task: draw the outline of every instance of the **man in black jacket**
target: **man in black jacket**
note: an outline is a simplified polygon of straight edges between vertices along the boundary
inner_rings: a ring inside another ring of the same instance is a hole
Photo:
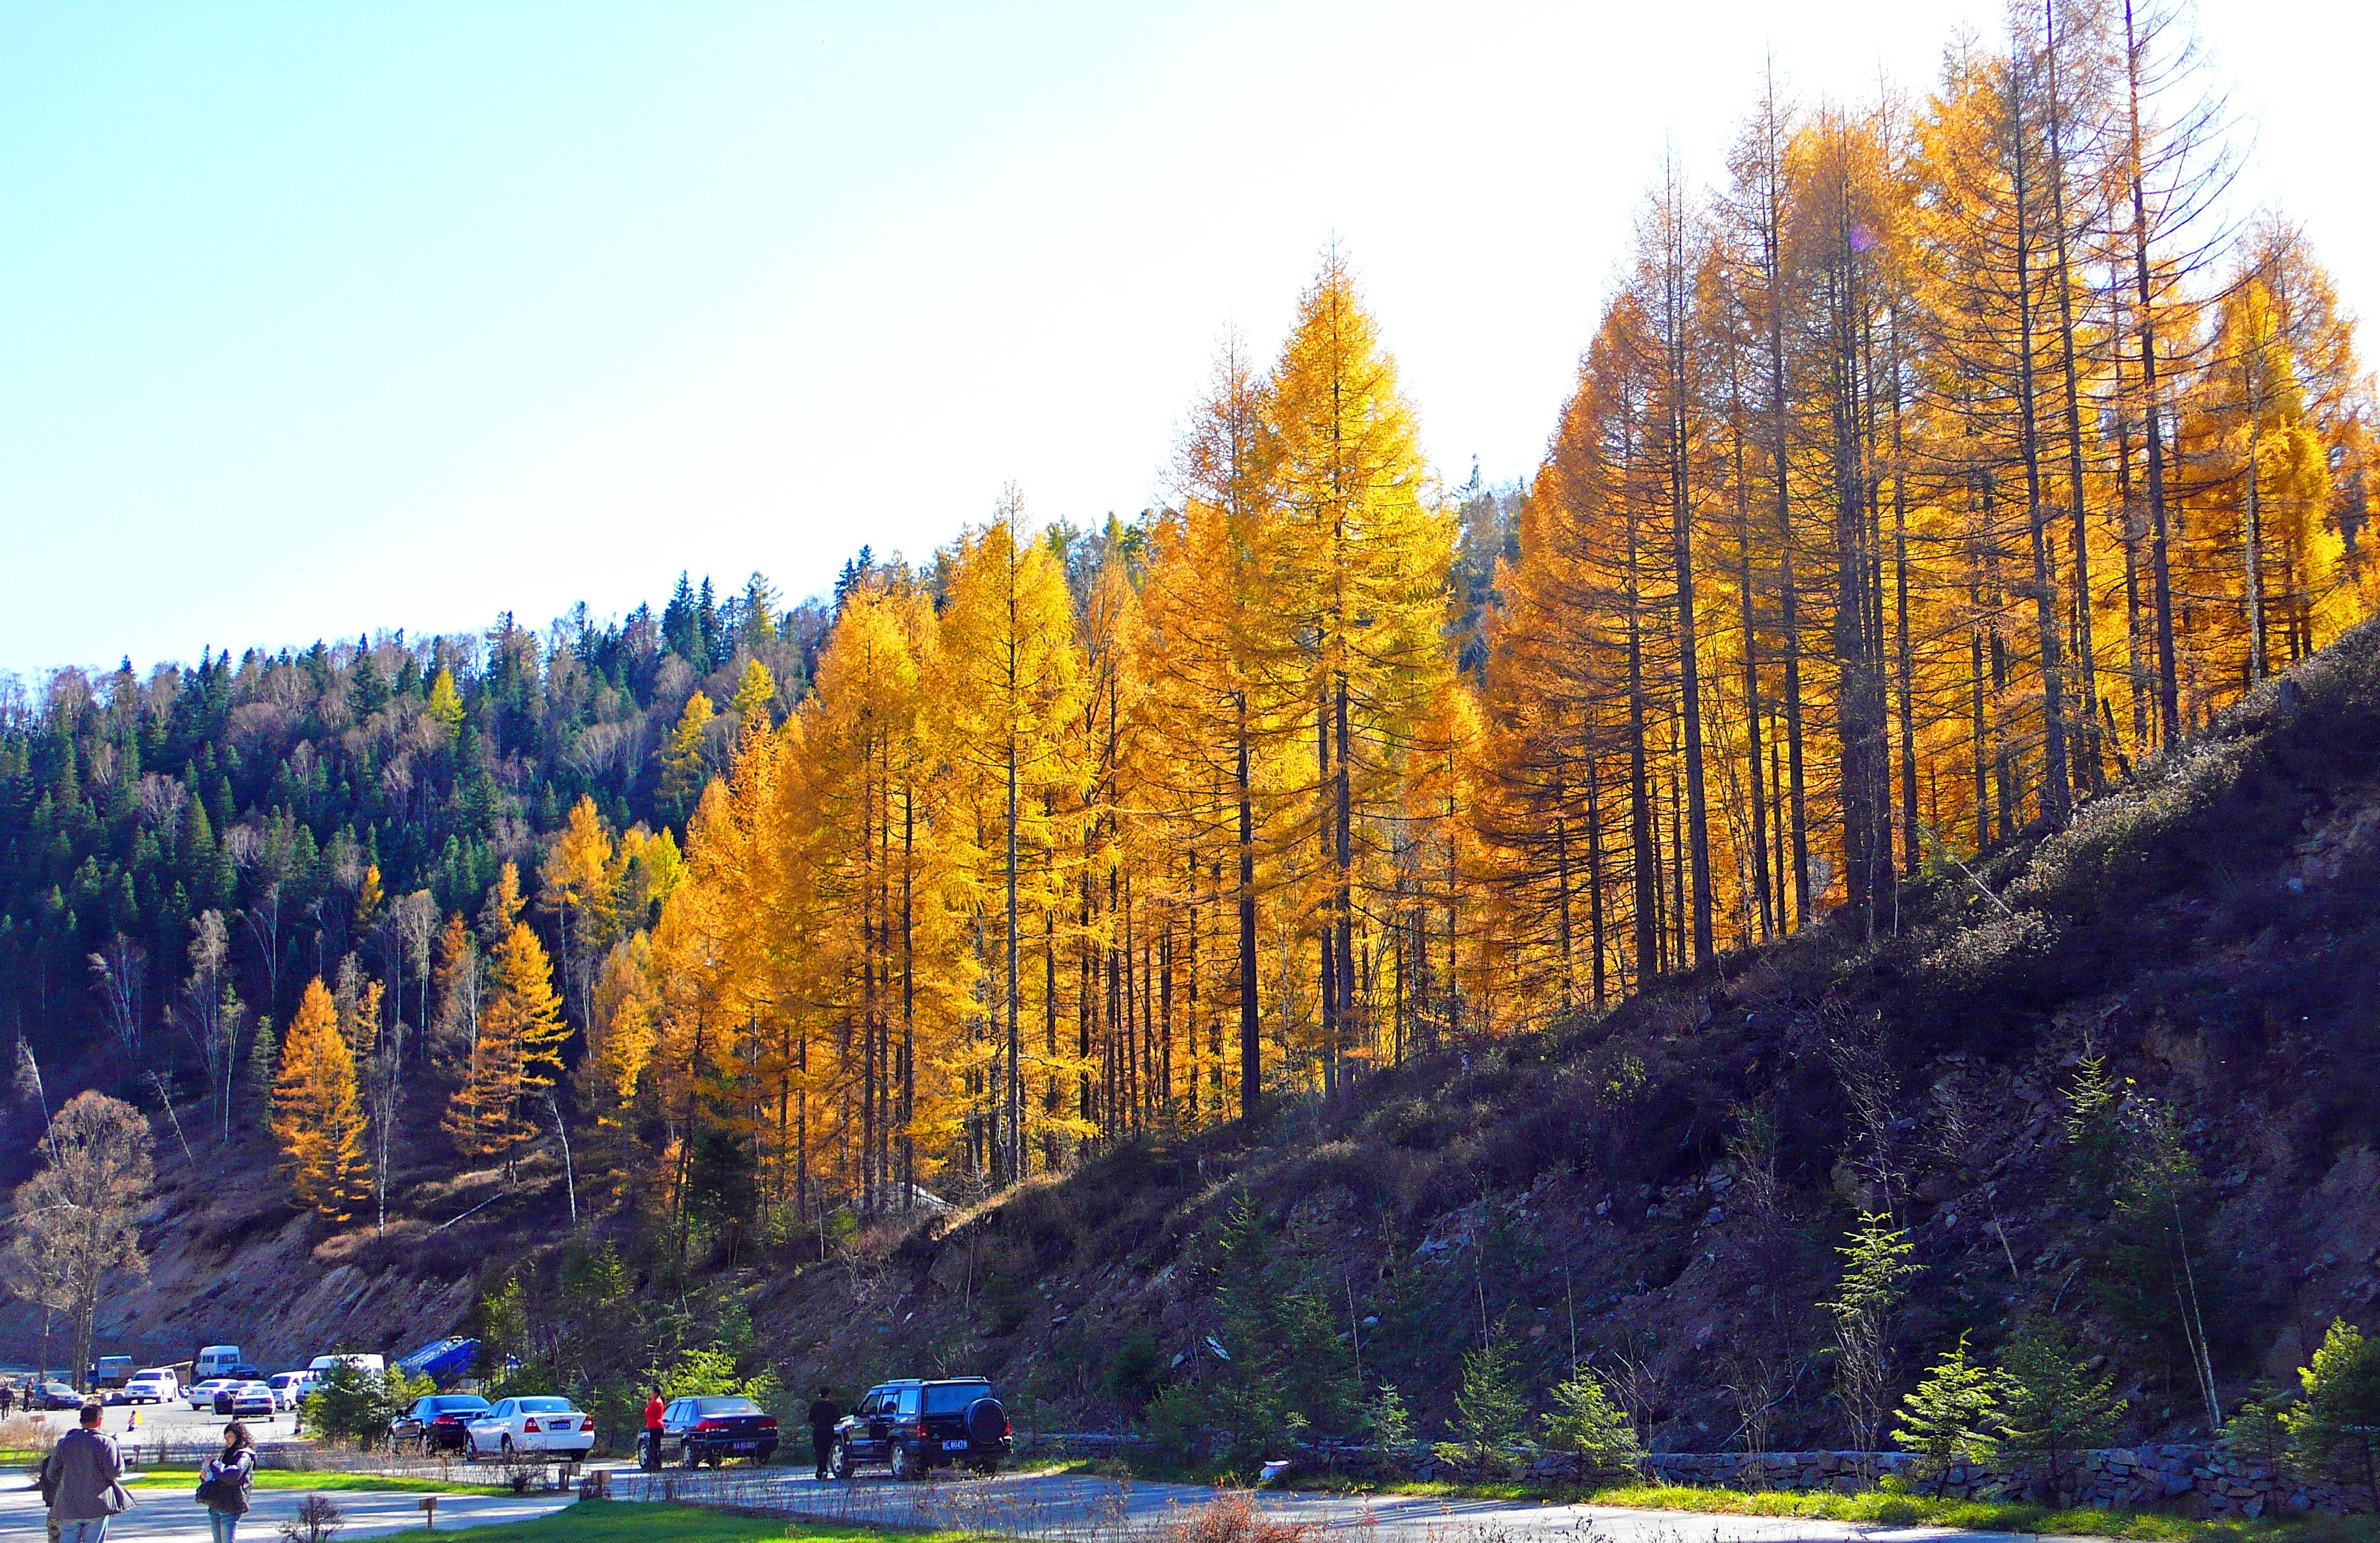
[[[808,1412],[814,1454],[816,1478],[822,1481],[829,1476],[829,1461],[834,1440],[834,1429],[842,1412],[830,1399],[828,1388],[820,1387]]]

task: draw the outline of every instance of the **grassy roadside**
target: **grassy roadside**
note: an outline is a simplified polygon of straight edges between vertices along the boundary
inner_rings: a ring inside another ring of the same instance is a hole
[[[495,1495],[511,1495],[510,1487],[375,1475],[259,1468],[253,1474],[254,1487],[262,1490],[355,1491]],[[151,1467],[136,1470],[125,1477],[126,1487],[136,1489],[196,1488],[200,1473],[197,1467]]]
[[[468,1530],[469,1543],[873,1543],[894,1537],[905,1543],[965,1543],[960,1536],[908,1533],[739,1515],[683,1506],[588,1500],[532,1521],[473,1525]],[[391,1543],[431,1543],[447,1533],[415,1529],[391,1535]]]
[[[2124,1539],[2143,1543],[2380,1543],[2380,1518],[2332,1516],[2207,1520],[2168,1512],[2052,1507],[2023,1501],[1945,1499],[1879,1490],[1854,1492],[1749,1491],[1713,1487],[1641,1484],[1592,1487],[1531,1485],[1520,1482],[1365,1484],[1313,1476],[1292,1478],[1287,1488],[1348,1494],[1407,1495],[1550,1504],[1591,1504],[1646,1510],[1829,1520],[1885,1526],[1935,1526],[1976,1531]]]
[[[1935,1526],[1973,1531],[2119,1539],[2138,1543],[2380,1543],[2380,1517],[2298,1516],[2209,1521],[2164,1511],[2134,1511],[2083,1507],[2057,1508],[2022,1501],[1949,1500],[1880,1489],[1851,1493],[1763,1490],[1645,1483],[1585,1488],[1520,1481],[1379,1483],[1333,1475],[1292,1473],[1273,1488],[1305,1492],[1502,1501],[1519,1504],[1600,1505],[1642,1510],[1828,1520],[1882,1526]],[[1232,1472],[1091,1459],[1062,1464],[1062,1472],[1244,1488],[1250,1476]]]

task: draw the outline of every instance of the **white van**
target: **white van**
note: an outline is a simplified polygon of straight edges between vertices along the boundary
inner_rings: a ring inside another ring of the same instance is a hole
[[[244,1365],[242,1348],[236,1344],[215,1344],[201,1347],[193,1364],[191,1381],[195,1382],[235,1376]]]
[[[308,1370],[313,1379],[318,1380],[334,1366],[344,1363],[364,1372],[379,1376],[386,1371],[385,1356],[375,1354],[338,1353],[315,1356],[310,1363]]]

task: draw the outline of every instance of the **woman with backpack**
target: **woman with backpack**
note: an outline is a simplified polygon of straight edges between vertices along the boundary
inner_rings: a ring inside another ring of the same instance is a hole
[[[235,1420],[225,1428],[225,1449],[205,1465],[195,1498],[208,1509],[212,1543],[234,1543],[237,1520],[249,1511],[255,1463],[254,1442],[245,1425]]]

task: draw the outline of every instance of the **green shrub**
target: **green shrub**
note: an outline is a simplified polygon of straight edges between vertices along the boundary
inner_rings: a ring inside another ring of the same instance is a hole
[[[1584,1482],[1609,1482],[1623,1476],[1633,1476],[1640,1469],[1645,1453],[1625,1412],[1613,1403],[1599,1377],[1581,1367],[1551,1391],[1556,1408],[1544,1420],[1548,1447],[1576,1455],[1580,1464],[1580,1479]]]
[[[1366,1428],[1375,1455],[1392,1460],[1402,1457],[1409,1449],[1413,1440],[1411,1417],[1395,1384],[1382,1383],[1366,1412]]]
[[[2053,1499],[2062,1504],[2068,1497],[2081,1451],[2112,1441],[2121,1406],[2113,1394],[2110,1377],[2091,1377],[2060,1321],[2042,1315],[2023,1321],[2002,1354],[1999,1368],[2000,1416],[2006,1431],[1995,1444],[1999,1454],[2042,1466]]]
[[[2334,1320],[2308,1367],[2300,1371],[2305,1399],[2280,1415],[2298,1460],[2309,1473],[2329,1472],[2363,1488],[2367,1501],[2380,1508],[2380,1341],[2369,1340],[2341,1318]]]
[[[1955,1463],[1985,1461],[2001,1428],[1995,1381],[1990,1370],[1968,1358],[1966,1336],[1962,1334],[1954,1349],[1937,1361],[1915,1391],[1903,1399],[1899,1423],[1891,1434],[1896,1444],[1914,1455],[1916,1475],[1921,1482],[1932,1481],[1937,1500],[1946,1492],[1949,1470]]]
[[[2218,1440],[2228,1454],[2236,1460],[2261,1465],[2277,1475],[2289,1469],[2291,1458],[2289,1432],[2285,1421],[2286,1406],[2266,1389],[2264,1395],[2245,1401],[2224,1424]]]
[[[342,1358],[327,1368],[303,1403],[304,1423],[321,1439],[368,1449],[385,1440],[390,1420],[418,1399],[437,1390],[430,1379],[410,1377],[395,1367],[377,1374]]]
[[[690,1347],[680,1352],[674,1362],[662,1374],[660,1385],[664,1400],[698,1396],[743,1395],[765,1406],[773,1403],[782,1384],[774,1370],[766,1369],[749,1377],[739,1373],[735,1353],[727,1349]]]
[[[1126,1335],[1107,1366],[1104,1380],[1108,1391],[1121,1402],[1135,1409],[1147,1404],[1160,1390],[1165,1365],[1161,1348],[1154,1334],[1144,1329]]]
[[[1139,1432],[1152,1453],[1161,1464],[1191,1467],[1205,1462],[1211,1454],[1206,1450],[1210,1421],[1199,1387],[1189,1384],[1178,1384],[1161,1390],[1142,1410],[1138,1424]]]
[[[1500,1468],[1517,1443],[1526,1408],[1514,1367],[1514,1351],[1511,1341],[1500,1332],[1463,1356],[1462,1380],[1456,1398],[1457,1417],[1449,1427],[1462,1440],[1441,1445],[1438,1451],[1450,1461],[1469,1464],[1482,1473]]]

